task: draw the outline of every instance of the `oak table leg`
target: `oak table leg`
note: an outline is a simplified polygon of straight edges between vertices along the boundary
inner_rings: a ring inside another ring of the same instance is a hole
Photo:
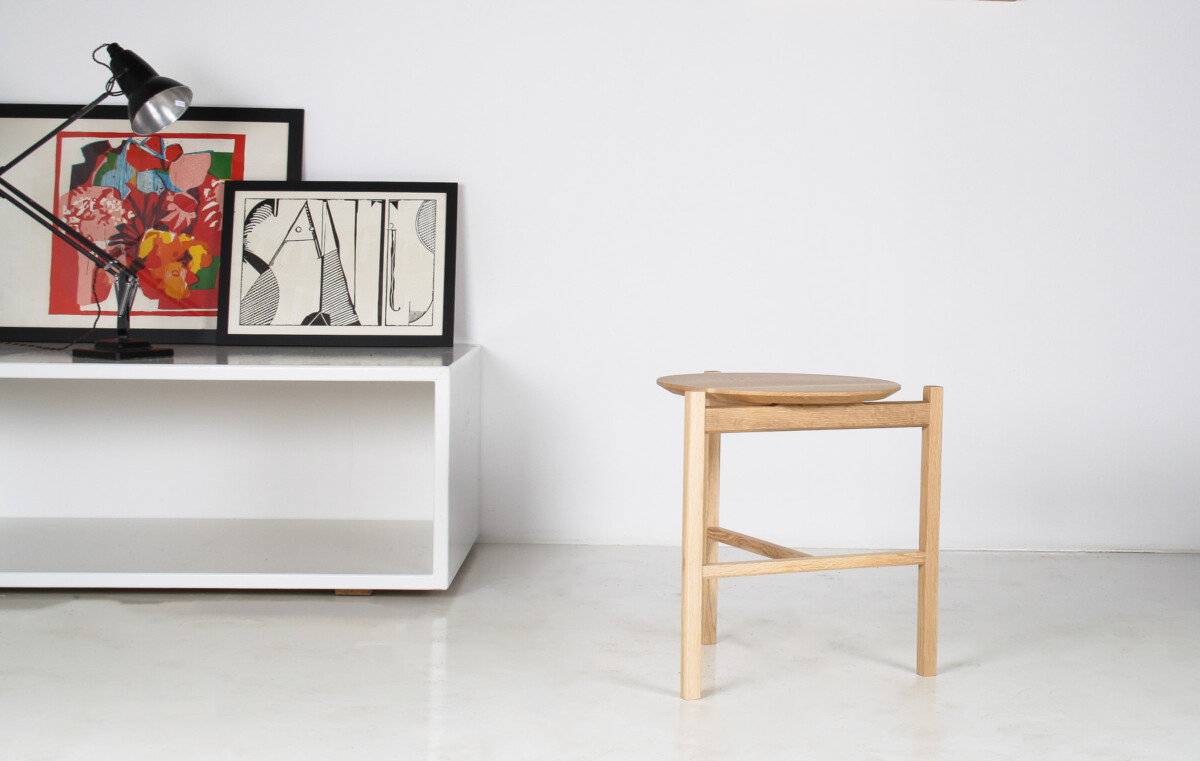
[[[705,518],[706,465],[705,398],[704,392],[688,392],[685,397],[684,490],[683,521],[681,620],[681,698],[692,700],[701,698],[703,593],[703,567],[706,541]]]
[[[706,542],[704,563],[715,563],[719,561],[720,542],[709,536],[708,529],[719,527],[720,457],[721,434],[706,434],[706,472],[704,521]],[[702,643],[708,645],[717,643],[717,578],[708,578],[703,581],[703,590]]]
[[[937,640],[941,457],[942,429],[942,387],[925,386],[923,400],[930,405],[928,424],[922,428],[922,449],[919,551],[926,555],[918,570],[918,636],[917,673],[922,676],[934,676],[937,672]]]

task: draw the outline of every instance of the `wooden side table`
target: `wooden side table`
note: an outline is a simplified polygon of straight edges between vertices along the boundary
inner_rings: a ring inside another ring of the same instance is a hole
[[[706,373],[659,377],[659,386],[685,397],[683,545],[682,560],[681,696],[688,700],[701,698],[701,645],[716,643],[717,582],[719,578],[810,571],[909,565],[918,565],[917,673],[925,677],[937,674],[937,595],[941,461],[942,387],[926,385],[922,400],[907,402],[881,401],[901,388],[891,381],[859,377],[771,373]],[[743,432],[888,428],[917,427],[922,429],[919,547],[915,550],[817,557],[721,527],[718,522],[721,434]],[[764,560],[719,562],[718,549],[722,543],[764,556]]]

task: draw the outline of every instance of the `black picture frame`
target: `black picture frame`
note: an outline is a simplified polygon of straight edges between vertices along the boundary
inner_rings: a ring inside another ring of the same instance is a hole
[[[453,345],[458,191],[457,183],[427,182],[367,182],[312,181],[306,182],[227,182],[223,250],[229,256],[221,272],[217,343],[237,345],[397,347],[444,347]]]
[[[131,131],[127,107],[115,105],[101,105],[22,161],[4,177],[54,213],[60,213],[56,202],[70,168],[64,140],[77,140],[73,145],[90,138],[72,136],[100,134],[117,148],[126,137],[141,140],[161,136],[168,145],[176,135],[176,144],[204,145],[201,135],[240,141],[245,150],[230,162],[241,169],[243,180],[300,181],[303,170],[304,109],[192,106],[180,119],[154,136],[137,136]],[[73,341],[88,333],[97,319],[93,305],[71,313],[55,308],[51,276],[57,243],[50,233],[6,202],[0,199],[0,270],[12,276],[0,280],[0,341],[48,344]],[[218,294],[214,286],[210,305],[191,312],[161,310],[143,290],[135,301],[131,324],[133,335],[159,343],[214,343],[216,336]],[[78,111],[78,105],[44,104],[0,104],[0,163],[10,160]],[[87,340],[111,335],[115,327],[115,311],[104,305],[97,327]],[[210,283],[219,281],[220,250],[213,253],[218,272],[208,276]],[[214,243],[221,235],[209,231]],[[223,222],[223,213],[214,215]]]

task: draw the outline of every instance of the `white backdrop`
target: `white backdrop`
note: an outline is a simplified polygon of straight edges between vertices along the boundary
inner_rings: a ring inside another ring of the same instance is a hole
[[[40,3],[0,0],[0,102],[84,103],[100,92],[106,74],[88,58],[92,47],[115,40],[194,88],[197,104],[306,108],[305,179],[457,181],[462,184],[457,339],[485,346],[484,538],[496,540],[616,543],[678,542],[682,402],[654,385],[658,375],[716,369],[861,374],[902,382],[899,398],[919,398],[924,383],[946,386],[944,541],[946,547],[1200,549],[1200,403],[1189,388],[1197,373],[1200,124],[1200,5],[1192,0],[784,0],[378,1],[156,3]],[[799,546],[897,546],[914,542],[918,435],[910,430],[726,437],[726,525]]]

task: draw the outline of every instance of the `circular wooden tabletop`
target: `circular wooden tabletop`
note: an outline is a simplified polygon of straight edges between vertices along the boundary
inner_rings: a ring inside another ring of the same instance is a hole
[[[736,373],[710,372],[667,376],[658,379],[658,385],[676,394],[684,394],[689,391],[703,391],[713,398],[723,401],[756,404],[775,404],[812,405],[845,404],[877,400],[887,397],[899,390],[901,385],[887,380],[847,376],[780,373]]]

